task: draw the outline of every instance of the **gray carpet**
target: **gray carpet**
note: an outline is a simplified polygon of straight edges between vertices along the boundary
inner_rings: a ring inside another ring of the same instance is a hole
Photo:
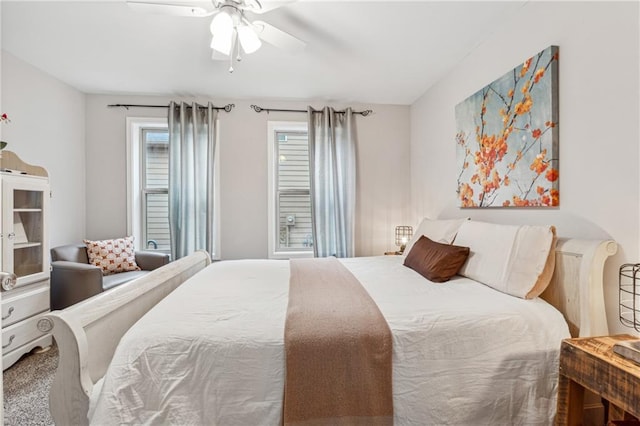
[[[33,353],[25,356],[5,371],[3,375],[4,407],[4,426],[11,426],[54,425],[49,410],[49,391],[58,360],[58,350],[55,344],[48,351],[41,353]]]

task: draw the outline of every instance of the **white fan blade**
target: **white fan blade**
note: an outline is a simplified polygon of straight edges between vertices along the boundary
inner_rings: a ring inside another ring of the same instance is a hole
[[[258,14],[262,14],[289,4],[290,4],[295,2],[299,0],[259,0],[260,6],[259,8],[254,7],[253,8],[251,4],[247,4],[248,7],[245,10]],[[245,3],[251,3],[250,1]]]
[[[166,2],[159,0],[127,0],[128,6],[135,10],[145,13],[171,15],[176,16],[199,17],[209,16],[216,12],[216,10],[211,1],[205,0],[173,0]]]
[[[259,38],[274,46],[291,53],[300,53],[307,47],[305,42],[271,25],[263,21],[253,21],[252,24]]]

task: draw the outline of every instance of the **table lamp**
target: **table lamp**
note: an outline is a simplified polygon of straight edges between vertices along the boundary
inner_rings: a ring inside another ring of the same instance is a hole
[[[396,226],[395,231],[395,245],[400,246],[399,254],[403,253],[406,245],[412,236],[413,234],[413,230],[412,226]]]

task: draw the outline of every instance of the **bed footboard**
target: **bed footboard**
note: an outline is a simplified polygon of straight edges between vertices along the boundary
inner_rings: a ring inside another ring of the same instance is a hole
[[[104,375],[121,337],[134,323],[161,300],[190,277],[211,263],[208,253],[201,251],[163,266],[138,279],[86,300],[61,311],[54,311],[39,321],[38,326],[43,331],[52,332],[60,351],[60,360],[50,392],[50,410],[56,424],[71,425],[83,425],[88,423],[89,398],[95,383]]]

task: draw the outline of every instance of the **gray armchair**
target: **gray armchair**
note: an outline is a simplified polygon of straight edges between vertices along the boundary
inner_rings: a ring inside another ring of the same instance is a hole
[[[130,281],[146,274],[150,271],[168,263],[170,259],[170,255],[159,252],[149,251],[139,251],[135,253],[135,261],[142,270],[124,272],[103,276],[101,268],[89,264],[86,248],[85,244],[75,244],[56,247],[51,249],[51,288],[50,292],[51,310],[60,310],[107,290]]]

